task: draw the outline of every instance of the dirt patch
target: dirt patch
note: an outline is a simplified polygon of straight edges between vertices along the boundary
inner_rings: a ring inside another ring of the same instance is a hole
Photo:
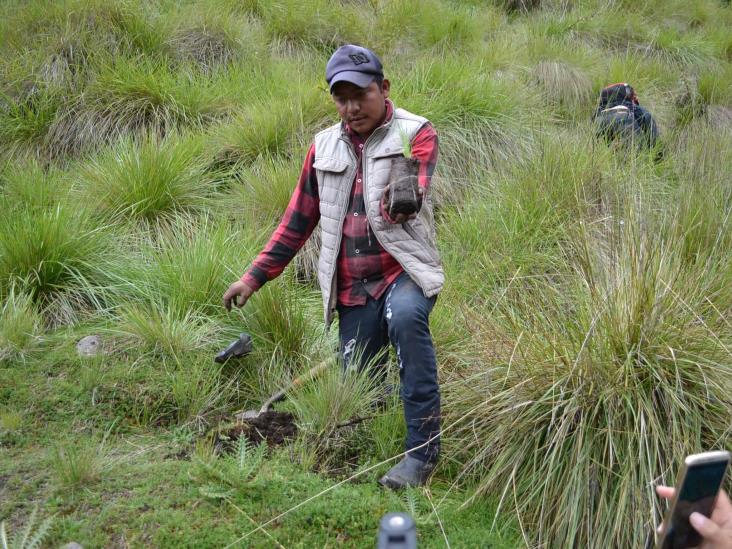
[[[285,412],[269,411],[259,415],[257,418],[241,420],[219,431],[219,439],[233,441],[237,440],[242,436],[246,437],[252,443],[257,445],[264,441],[271,446],[280,445],[293,439],[297,433],[297,428],[294,422],[294,417],[291,413]]]

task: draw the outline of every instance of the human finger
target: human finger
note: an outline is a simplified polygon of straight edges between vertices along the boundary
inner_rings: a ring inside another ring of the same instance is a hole
[[[656,492],[661,498],[666,499],[672,499],[675,493],[675,489],[671,487],[660,485],[656,486]]]
[[[725,491],[720,491],[718,497],[716,505],[715,510],[717,509],[724,513],[732,519],[732,502],[729,497]]]
[[[721,547],[730,547],[729,543],[732,543],[729,533],[725,533],[715,522],[698,512],[694,512],[689,517],[689,521],[696,531],[700,533],[705,540],[713,542]]]

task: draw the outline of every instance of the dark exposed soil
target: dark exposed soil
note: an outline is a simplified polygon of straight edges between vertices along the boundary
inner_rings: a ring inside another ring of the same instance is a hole
[[[392,160],[391,170],[389,177],[389,197],[388,210],[390,217],[394,218],[398,214],[410,215],[418,210],[418,181],[419,161],[413,158],[397,157]]]
[[[257,418],[241,420],[234,424],[226,427],[219,432],[219,438],[234,441],[244,436],[255,445],[265,441],[271,446],[280,445],[293,439],[298,431],[294,421],[294,416],[287,412],[269,411],[259,415]]]

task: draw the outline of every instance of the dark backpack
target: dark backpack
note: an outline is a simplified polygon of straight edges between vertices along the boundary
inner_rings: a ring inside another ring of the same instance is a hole
[[[598,108],[595,114],[598,135],[603,137],[609,142],[614,141],[642,146],[654,146],[658,133],[655,123],[650,113],[640,106],[634,88],[626,83],[617,83],[605,87],[601,92]]]
[[[635,119],[634,110],[626,105],[618,105],[618,106],[607,108],[598,112],[596,116],[597,133],[609,141],[614,141],[619,139],[625,141],[631,141],[640,137],[641,131]]]

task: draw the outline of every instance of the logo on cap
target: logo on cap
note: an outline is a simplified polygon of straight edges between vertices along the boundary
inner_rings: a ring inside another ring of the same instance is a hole
[[[350,54],[349,57],[353,62],[355,65],[359,65],[365,63],[369,63],[370,61],[368,57],[363,53],[356,53],[354,54]]]

